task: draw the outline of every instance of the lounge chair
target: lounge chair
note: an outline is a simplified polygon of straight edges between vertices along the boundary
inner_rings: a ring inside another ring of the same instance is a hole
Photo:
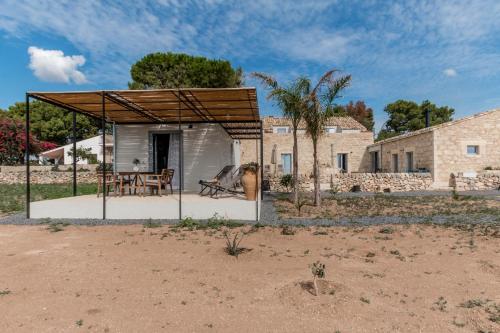
[[[198,193],[202,196],[209,196],[213,198],[218,196],[221,193],[225,193],[238,194],[242,192],[236,190],[241,178],[241,173],[239,168],[233,171],[235,165],[228,165],[223,168],[212,180],[200,180],[199,183],[201,186],[201,191]],[[227,180],[229,175],[231,176],[229,180]]]

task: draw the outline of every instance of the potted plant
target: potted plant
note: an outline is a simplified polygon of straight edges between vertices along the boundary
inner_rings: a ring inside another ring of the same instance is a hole
[[[133,167],[133,171],[137,172],[138,170],[139,172],[139,168],[138,165],[140,164],[140,160],[138,158],[134,158],[132,162],[135,166]]]
[[[252,162],[245,164],[241,165],[241,169],[244,175],[241,177],[241,181],[247,200],[256,200],[258,188],[258,172],[259,168],[258,164],[254,162]]]

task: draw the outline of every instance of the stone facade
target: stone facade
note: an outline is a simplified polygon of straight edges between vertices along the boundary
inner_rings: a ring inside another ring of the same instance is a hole
[[[333,189],[339,192],[348,192],[352,191],[354,186],[359,186],[361,191],[366,192],[382,192],[387,190],[391,192],[416,191],[425,190],[429,189],[433,182],[432,178],[430,173],[344,173],[340,174],[322,175],[321,188],[325,190]],[[270,178],[271,191],[283,192],[287,190],[280,185],[280,176],[274,176]],[[308,177],[303,177],[300,179],[302,191],[309,191],[313,189],[313,179]]]
[[[324,134],[318,144],[318,153],[320,165],[320,174],[330,175],[340,173],[337,163],[337,154],[347,154],[347,162],[348,172],[356,172],[367,169],[369,161],[366,147],[373,143],[373,134],[353,119],[349,117],[335,117],[329,122],[328,126],[336,128],[334,132]],[[286,119],[282,118],[266,117],[263,121],[264,143],[263,162],[265,177],[280,176],[284,173],[281,159],[282,154],[293,154],[293,136],[291,132],[291,123]],[[299,173],[303,178],[312,176],[313,160],[313,150],[311,138],[306,135],[302,124],[299,128],[298,135]],[[253,140],[242,140],[240,145],[241,163],[256,161],[258,156],[256,150],[260,149],[259,145]],[[288,133],[278,133],[272,128],[277,126],[285,126],[289,128]]]
[[[500,190],[500,170],[495,170],[491,171],[484,171],[480,172],[474,177],[466,176],[462,173],[452,174],[451,179],[451,186],[455,188],[457,191],[476,190]]]
[[[395,155],[397,155],[398,171],[408,171],[408,153],[412,153],[413,169],[424,169],[430,171],[433,177],[435,187],[448,187],[451,174],[468,173],[476,173],[488,167],[500,167],[500,110],[492,110],[446,123],[427,128],[381,141],[367,147],[370,154],[370,168],[364,171],[373,172],[373,153],[378,152],[379,159],[378,168],[384,172],[395,172]],[[478,154],[472,154],[468,152],[468,147],[476,147]]]

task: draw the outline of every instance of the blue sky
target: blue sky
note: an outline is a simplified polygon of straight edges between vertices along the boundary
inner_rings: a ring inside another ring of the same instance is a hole
[[[201,1],[179,0],[137,1],[39,1],[1,0],[0,5],[0,108],[6,108],[14,102],[23,100],[26,90],[64,90],[119,89],[128,87],[130,65],[149,52],[162,51],[182,52],[230,60],[233,65],[242,67],[245,72],[262,71],[273,75],[284,83],[299,75],[317,78],[328,69],[336,68],[353,75],[352,85],[345,93],[340,103],[361,99],[374,109],[377,129],[386,121],[383,107],[399,98],[419,101],[426,99],[456,108],[456,118],[500,106],[500,0],[459,1],[377,1],[373,0],[329,1],[277,1],[268,0],[234,1],[211,0]],[[280,114],[272,103],[265,100],[265,92],[257,83],[247,77],[246,85],[258,87],[261,114]]]

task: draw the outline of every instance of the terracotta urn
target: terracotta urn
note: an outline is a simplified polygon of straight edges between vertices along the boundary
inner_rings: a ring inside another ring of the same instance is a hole
[[[258,188],[257,183],[257,174],[255,171],[251,170],[245,170],[243,175],[241,179],[242,184],[247,200],[251,200],[252,201],[256,200]]]

